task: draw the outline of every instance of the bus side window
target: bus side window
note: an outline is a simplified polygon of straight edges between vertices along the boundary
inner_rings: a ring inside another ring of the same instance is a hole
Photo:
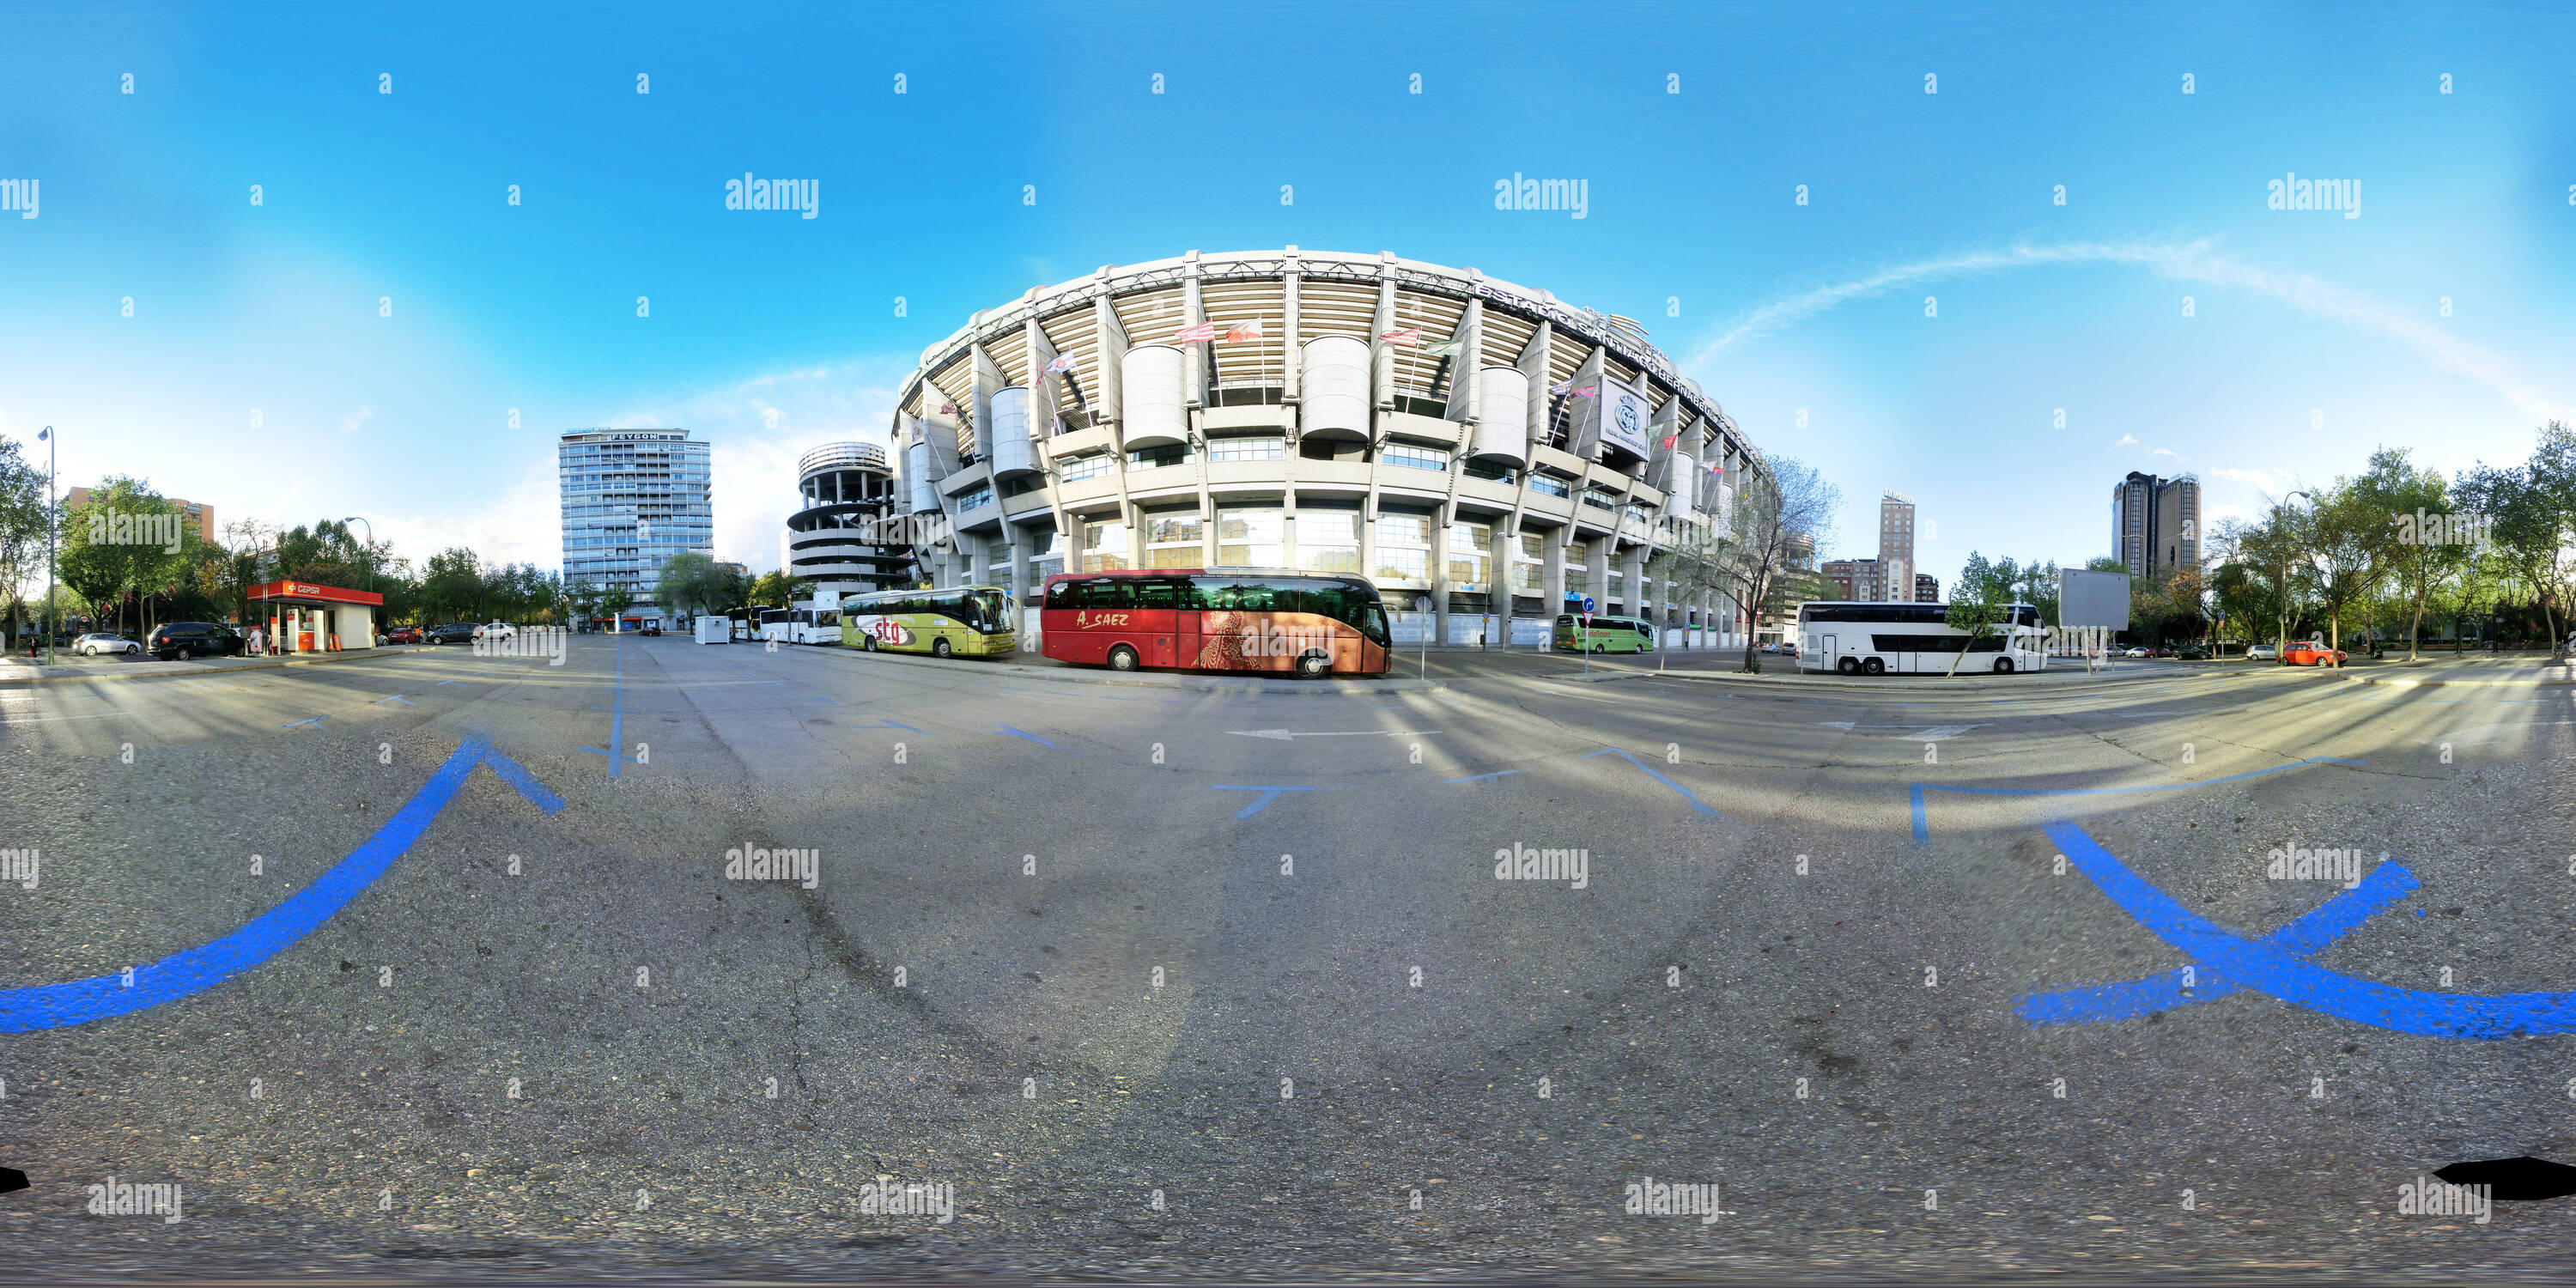
[[[1045,593],[1045,607],[1049,609],[1063,609],[1072,607],[1072,591],[1077,583],[1067,582],[1056,582],[1047,587]]]

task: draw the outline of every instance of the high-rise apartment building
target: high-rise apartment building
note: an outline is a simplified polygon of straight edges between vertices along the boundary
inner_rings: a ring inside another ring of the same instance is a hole
[[[563,576],[567,585],[581,581],[604,590],[625,591],[633,600],[621,617],[656,622],[672,614],[652,602],[661,567],[673,555],[690,551],[713,556],[709,443],[691,441],[685,429],[595,430],[565,431],[558,442]]]
[[[1884,567],[1877,559],[1845,559],[1825,561],[1819,569],[1820,574],[1839,588],[1843,599],[1850,601],[1882,602],[1888,598]]]
[[[1915,506],[1910,498],[1887,490],[1883,493],[1880,511],[1878,561],[1883,575],[1881,583],[1886,600],[1910,601],[1915,589],[1915,553],[1914,540]]]
[[[1914,580],[1914,603],[1940,603],[1940,588],[1938,580],[1930,574],[1916,573]]]
[[[2200,513],[2198,480],[2191,474],[2168,480],[2134,470],[2115,486],[2112,498],[2115,555],[2135,577],[2158,581],[2178,569],[2200,566]]]
[[[175,507],[185,527],[195,530],[203,543],[214,544],[217,539],[213,506],[181,499],[165,497],[164,502]],[[90,504],[94,494],[91,488],[75,486],[66,490],[59,500],[62,511],[67,516]]]

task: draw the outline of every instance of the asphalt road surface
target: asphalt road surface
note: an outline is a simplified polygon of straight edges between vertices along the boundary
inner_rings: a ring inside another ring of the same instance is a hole
[[[2576,1267],[2576,1200],[2496,1204],[2490,1217],[2400,1214],[2401,1187],[2452,1161],[2530,1155],[2576,1162],[2576,691],[2527,666],[2482,684],[2390,688],[2277,669],[2124,668],[2097,682],[2010,676],[1958,687],[1633,675],[1591,682],[1533,664],[1429,687],[1137,684],[807,649],[578,638],[561,664],[448,650],[315,667],[0,687],[0,851],[35,851],[34,879],[0,885],[0,1160],[31,1183],[0,1198],[0,1264],[23,1274],[713,1275],[1269,1277],[2484,1272]],[[110,1182],[181,1187],[182,1220],[88,1210]],[[2267,874],[2273,849],[2329,850],[2324,878]]]

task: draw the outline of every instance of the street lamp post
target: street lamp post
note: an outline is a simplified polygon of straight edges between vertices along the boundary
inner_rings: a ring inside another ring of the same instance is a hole
[[[59,443],[53,439],[54,428],[49,425],[40,430],[39,439],[49,444],[47,499],[48,529],[48,588],[44,629],[47,665],[53,665],[57,660],[55,641],[59,626],[56,617],[58,613],[56,555],[59,527],[59,504],[55,496],[57,483],[56,458]]]

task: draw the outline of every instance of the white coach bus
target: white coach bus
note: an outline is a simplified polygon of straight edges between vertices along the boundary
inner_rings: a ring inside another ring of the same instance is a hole
[[[838,645],[843,642],[839,610],[835,608],[821,609],[759,609],[759,635],[761,639],[793,644]]]
[[[1948,605],[1887,602],[1818,601],[1800,607],[1798,629],[1800,669],[1857,674],[1946,674],[1956,659],[1960,672],[2008,673],[2045,668],[2046,631],[2034,606],[2016,603],[2007,607],[2004,622],[1989,628],[1961,660],[1958,655],[1973,633],[1947,625]]]

